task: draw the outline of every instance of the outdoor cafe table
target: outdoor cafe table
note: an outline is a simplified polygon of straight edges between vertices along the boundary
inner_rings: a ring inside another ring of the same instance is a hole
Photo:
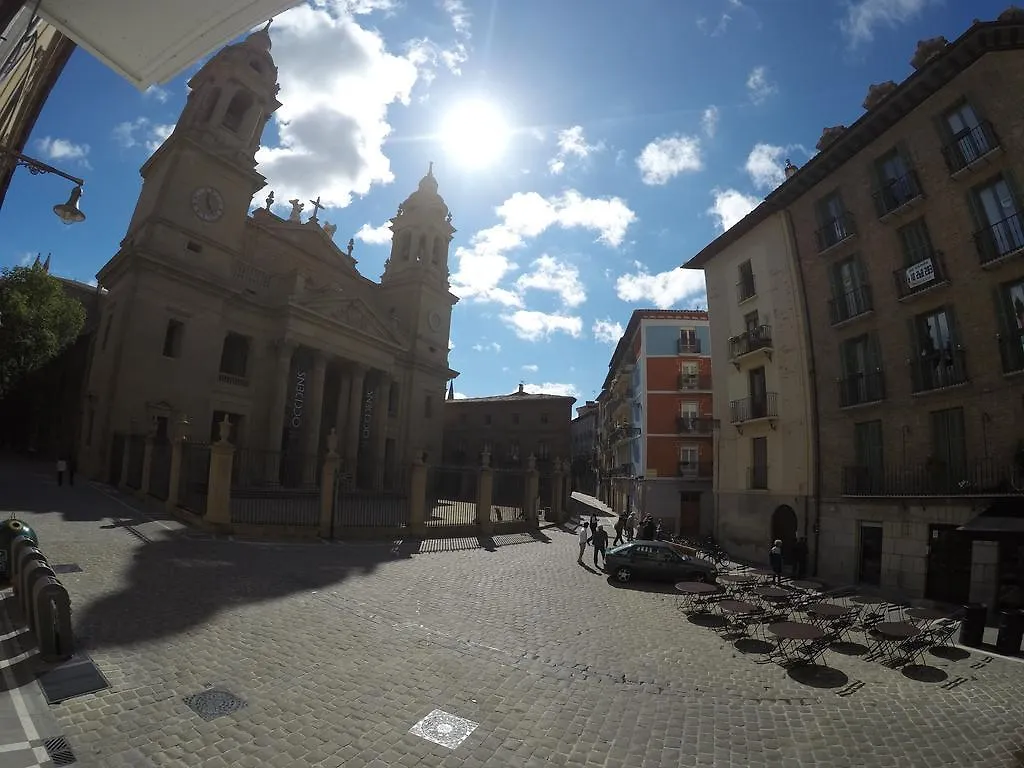
[[[790,597],[792,595],[791,591],[779,587],[763,586],[751,590],[751,593],[770,601],[779,600]]]
[[[717,603],[720,610],[730,613],[741,614],[748,614],[760,612],[760,608],[754,604],[749,602],[736,600],[724,600]]]
[[[692,607],[703,609],[704,606],[698,601],[720,591],[717,585],[701,582],[684,582],[675,583],[675,588],[683,598],[689,598],[687,602],[687,608]]]
[[[931,608],[913,608],[906,611],[905,615],[912,620],[920,622],[929,622],[941,619],[949,618],[949,612]]]
[[[899,655],[899,644],[918,635],[922,632],[911,623],[903,622],[883,622],[876,625],[873,630],[881,639],[882,646],[881,650],[890,661],[895,662]]]
[[[717,576],[719,581],[728,584],[748,584],[757,580],[757,575],[750,573],[728,573]]]
[[[821,589],[822,585],[818,582],[807,580],[795,580],[790,582],[790,585],[795,588],[803,590],[812,590],[816,591]]]
[[[880,605],[888,601],[883,598],[875,596],[863,595],[856,595],[850,598],[850,601],[862,605]]]
[[[783,657],[789,659],[789,648],[795,643],[815,641],[825,636],[825,632],[821,628],[811,624],[800,622],[784,621],[771,624],[767,630],[779,639],[779,650]]]
[[[807,607],[806,612],[810,615],[822,619],[831,620],[851,613],[853,609],[836,604],[830,603],[818,603]]]

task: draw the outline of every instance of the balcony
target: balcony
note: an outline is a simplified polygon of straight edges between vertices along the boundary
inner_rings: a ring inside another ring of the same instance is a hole
[[[778,418],[777,405],[777,395],[773,392],[765,392],[755,396],[731,401],[729,406],[730,412],[730,423],[739,429],[743,424],[766,419],[771,420],[771,425],[774,429],[774,419]]]
[[[887,180],[882,187],[873,193],[876,211],[880,220],[884,222],[897,215],[901,215],[914,208],[919,201],[923,200],[923,191],[915,171],[911,170],[902,176],[894,179]]]
[[[988,157],[1001,151],[1001,142],[991,123],[983,120],[976,127],[960,132],[953,137],[952,141],[943,147],[942,153],[952,177],[956,178],[969,173],[979,166],[986,165]]]
[[[962,385],[969,381],[966,363],[965,351],[960,349],[928,353],[917,359],[911,359],[912,393],[917,394]]]
[[[245,377],[223,372],[218,373],[218,382],[226,385],[245,388],[249,386],[249,380]]]
[[[688,415],[681,415],[677,417],[677,429],[680,434],[697,435],[709,435],[713,433],[714,429],[714,419],[711,417],[703,417]]]
[[[1007,336],[1000,336],[999,340],[1000,353],[1003,373],[1008,374],[1024,371],[1024,330],[1018,330]]]
[[[837,297],[829,300],[829,312],[831,325],[835,326],[872,311],[873,307],[873,295],[869,285],[861,285]]]
[[[762,351],[771,359],[771,355],[773,348],[771,325],[760,325],[729,339],[730,359],[738,369],[740,359],[755,352]]]
[[[680,354],[701,354],[701,342],[699,338],[688,338],[680,337],[677,341],[677,352]]]
[[[742,303],[756,296],[756,285],[752,274],[748,277],[740,280],[736,285],[738,303]]]
[[[855,235],[856,231],[853,217],[848,211],[832,219],[816,231],[819,253],[824,253]]]
[[[977,462],[964,461],[960,466],[950,466],[947,462],[935,461],[911,465],[847,466],[842,469],[842,496],[898,497],[1024,495],[1024,486],[1021,482],[1022,469],[1012,460],[985,459]]]
[[[893,274],[895,281],[898,300],[903,301],[932,289],[949,283],[949,278],[945,268],[941,251],[932,251],[908,266],[894,270]]]
[[[613,468],[611,472],[612,477],[619,478],[633,478],[633,473],[632,464],[627,463],[619,465]]]
[[[1020,213],[1016,213],[1001,221],[984,228],[975,233],[973,237],[979,257],[979,261],[982,266],[994,265],[998,262],[1011,256],[1024,254],[1024,216]]]
[[[691,374],[681,373],[678,377],[678,387],[680,391],[712,390],[712,383],[711,376],[707,374]]]
[[[750,490],[768,490],[768,465],[755,465],[747,468],[747,488]]]
[[[860,372],[852,374],[838,380],[840,408],[847,408],[885,400],[886,394],[884,372],[880,371],[868,373]]]
[[[641,431],[639,427],[635,427],[630,425],[622,424],[614,427],[609,435],[609,443],[615,445],[635,438],[639,436]]]
[[[710,480],[713,476],[713,462],[690,461],[680,460],[678,464],[678,476],[684,479],[691,480]]]

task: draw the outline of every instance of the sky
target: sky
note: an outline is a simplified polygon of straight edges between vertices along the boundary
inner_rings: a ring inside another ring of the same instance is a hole
[[[451,289],[462,300],[454,307],[450,358],[457,396],[486,396],[526,389],[591,399],[599,393],[612,351],[632,311],[639,308],[706,308],[703,274],[678,267],[734,223],[782,181],[784,161],[807,162],[824,127],[855,122],[870,84],[907,78],[917,40],[942,35],[953,41],[977,18],[992,20],[1010,3],[1005,0],[645,0],[627,4],[605,0],[315,0],[279,15],[270,27],[283,104],[267,127],[258,159],[269,185],[253,199],[258,206],[272,189],[277,201],[322,199],[328,206],[319,219],[338,225],[337,242],[357,241],[354,254],[364,275],[379,281],[391,241],[384,226],[432,163],[457,230],[450,255]],[[67,197],[71,185],[57,177],[17,172],[0,213],[0,265],[28,264],[36,253],[52,253],[52,272],[88,283],[119,247],[141,186],[138,169],[169,132],[185,102],[188,79],[200,62],[169,82],[141,93],[82,50],[76,51],[54,89],[26,146],[26,153],[87,181],[81,204],[88,220],[66,228],[51,211]]]

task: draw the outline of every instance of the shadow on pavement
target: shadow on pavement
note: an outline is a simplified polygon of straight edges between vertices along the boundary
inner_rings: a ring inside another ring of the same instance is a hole
[[[608,578],[609,583],[616,588],[662,594],[679,594],[672,583],[662,582],[631,581],[624,583],[618,581],[611,577]]]
[[[849,682],[848,676],[840,670],[822,665],[812,664],[799,664],[790,668],[787,673],[790,679],[801,684],[820,689],[828,689],[841,688]]]
[[[948,679],[948,674],[940,668],[926,665],[913,664],[902,667],[901,674],[909,679],[920,682],[933,683],[941,683]]]

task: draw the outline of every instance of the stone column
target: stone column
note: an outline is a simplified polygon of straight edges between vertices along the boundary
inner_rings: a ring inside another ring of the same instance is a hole
[[[486,537],[493,534],[493,523],[491,510],[493,502],[493,470],[490,464],[490,452],[484,451],[481,455],[481,462],[479,470],[476,521],[479,528],[479,534]]]
[[[320,442],[319,435],[323,410],[324,389],[326,366],[326,359],[323,353],[319,351],[314,351],[313,363],[311,375],[307,380],[306,398],[304,408],[304,418],[307,424],[307,429],[304,442],[304,462],[311,462],[319,455]]]
[[[229,417],[225,415],[223,421],[218,424],[219,440],[210,446],[210,458],[206,512],[203,520],[214,527],[230,527],[231,521],[230,509],[231,505],[231,480],[233,459],[235,448],[228,439],[231,428]]]
[[[415,453],[410,475],[409,522],[410,531],[413,536],[423,538],[426,534],[426,502],[427,480],[427,468],[422,459],[424,451],[420,450]]]
[[[186,416],[182,414],[178,420],[171,427],[171,456],[168,494],[165,504],[165,509],[173,513],[177,508],[180,490],[180,482],[183,454],[183,442],[187,439],[190,425]]]
[[[340,449],[338,453],[343,457],[347,442],[346,438],[349,413],[351,382],[347,369],[343,368],[339,373],[339,386],[337,396],[337,400],[335,430],[339,438]]]
[[[350,380],[350,394],[345,437],[345,458],[347,462],[349,471],[355,473],[358,451],[363,401],[363,391],[367,370],[366,366],[359,364],[353,364]]]
[[[156,428],[156,424],[155,419],[151,419],[149,428],[145,437],[143,459],[142,477],[140,487],[136,493],[139,498],[146,498],[149,492],[152,463],[152,458]]]
[[[121,467],[118,488],[124,492],[130,492],[127,482],[133,440],[136,430],[136,419],[132,418],[130,421],[130,428],[124,439],[121,461]]]
[[[336,476],[340,466],[340,457],[337,452],[338,440],[336,429],[332,427],[327,438],[327,452],[323,461],[321,474],[319,532],[320,537],[325,539],[331,538],[334,533],[334,505],[336,484],[337,480]]]
[[[527,466],[525,488],[525,498],[523,502],[524,513],[528,526],[532,528],[538,527],[538,514],[537,503],[539,491],[539,472],[536,466],[536,457],[532,454],[530,454],[527,461]]]
[[[373,454],[375,467],[374,486],[378,490],[382,488],[386,471],[384,464],[386,456],[386,442],[389,422],[388,413],[388,403],[392,382],[390,375],[380,371],[376,389],[373,419],[374,421],[372,438],[373,442]]]
[[[565,476],[563,472],[563,464],[561,459],[555,458],[551,480],[551,494],[550,503],[551,517],[547,522],[560,522],[562,518],[563,506],[563,486],[565,482]]]
[[[296,347],[294,343],[286,341],[277,341],[272,344],[274,350],[272,374],[271,399],[269,407],[266,449],[274,457],[281,451],[286,409],[289,392],[289,375],[291,367],[292,357]],[[272,474],[276,475],[276,462],[275,467],[270,470]]]

